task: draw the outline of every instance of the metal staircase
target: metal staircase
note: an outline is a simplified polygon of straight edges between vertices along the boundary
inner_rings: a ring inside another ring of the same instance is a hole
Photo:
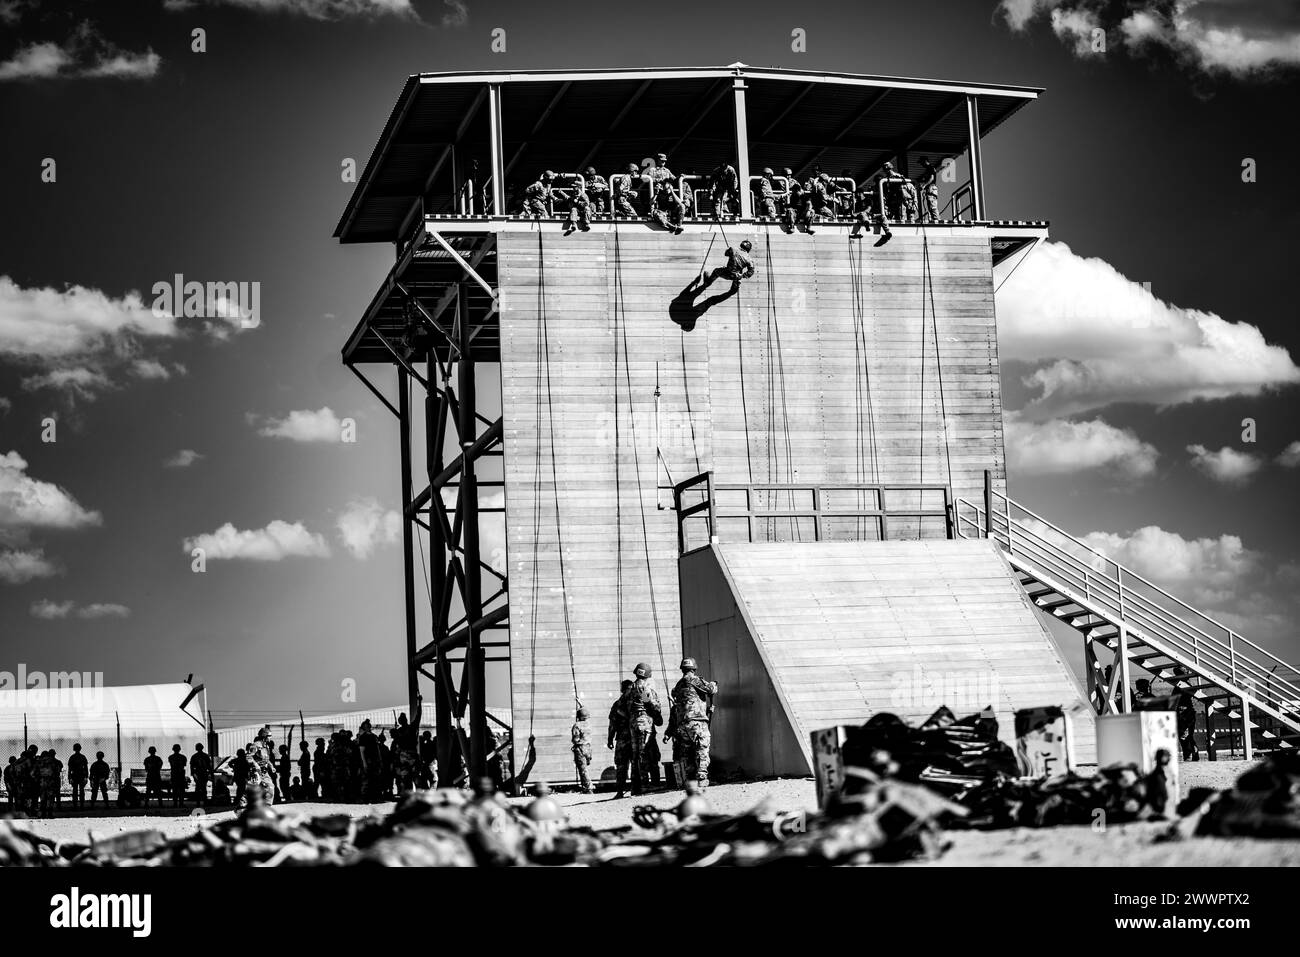
[[[993,538],[1001,545],[1032,602],[1084,635],[1088,692],[1098,714],[1130,710],[1133,669],[1163,680],[1175,689],[1189,692],[1205,706],[1208,747],[1232,747],[1249,759],[1255,750],[1293,747],[1300,743],[1300,674],[1288,663],[995,490],[987,480],[983,505],[959,498],[954,501],[953,532],[960,538]]]

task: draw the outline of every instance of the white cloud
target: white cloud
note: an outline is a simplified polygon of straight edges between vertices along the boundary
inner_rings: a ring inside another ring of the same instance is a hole
[[[164,9],[176,11],[187,10],[197,6],[226,6],[264,13],[279,13],[299,15],[322,20],[355,17],[371,17],[390,16],[419,20],[411,0],[164,0]]]
[[[93,603],[78,608],[76,612],[77,617],[84,619],[94,619],[114,617],[121,618],[129,617],[131,609],[120,604],[112,603]]]
[[[0,539],[21,540],[31,529],[73,529],[101,524],[100,513],[85,509],[67,492],[54,484],[33,478],[26,473],[28,463],[15,451],[0,455]]]
[[[1012,30],[1021,32],[1046,14],[1054,33],[1079,56],[1092,55],[1091,42],[1084,42],[1084,35],[1099,27],[1106,31],[1109,46],[1139,54],[1150,48],[1163,48],[1188,68],[1211,73],[1223,73],[1242,78],[1300,65],[1300,21],[1291,0],[1142,0],[1120,4],[1106,0],[1001,0],[999,11]]]
[[[259,424],[258,434],[265,437],[280,438],[298,442],[313,442],[338,443],[342,441],[343,423],[328,406],[317,410],[293,410],[285,418],[259,417],[252,413],[246,415],[250,424]]]
[[[369,557],[378,547],[394,544],[401,540],[402,522],[401,515],[395,510],[384,510],[375,499],[352,501],[340,514],[337,521],[339,537],[346,549],[355,557],[363,560]]]
[[[1227,446],[1213,452],[1201,444],[1188,445],[1186,450],[1192,455],[1191,463],[1194,467],[1216,481],[1227,485],[1242,486],[1248,483],[1263,465],[1263,461],[1257,456],[1239,451]]]
[[[22,584],[37,578],[50,577],[58,573],[58,568],[50,561],[45,558],[42,550],[0,550],[0,582],[13,585]]]
[[[188,468],[205,457],[201,454],[191,449],[181,449],[165,461],[164,466],[170,468]]]
[[[56,603],[47,599],[43,599],[32,604],[29,610],[31,617],[48,620],[67,618],[73,609],[73,601]]]
[[[49,287],[24,289],[7,276],[0,276],[0,354],[19,358],[64,359],[100,351],[125,337],[169,338],[178,335],[177,321],[169,315],[156,315],[135,290],[115,299],[99,290],[75,285],[60,291]]]
[[[1294,441],[1287,446],[1276,458],[1277,463],[1286,468],[1294,468],[1300,465],[1300,441]]]
[[[48,599],[43,599],[32,604],[29,610],[31,617],[47,620],[65,619],[74,614],[80,619],[89,620],[114,617],[121,618],[129,617],[130,609],[123,605],[114,603],[93,603],[79,607],[74,601],[55,602]]]
[[[116,298],[100,290],[75,285],[64,288],[23,288],[8,276],[0,276],[0,358],[31,370],[21,381],[25,390],[52,389],[88,402],[128,377],[143,380],[162,380],[187,373],[183,363],[165,363],[159,354],[189,334],[202,336],[213,342],[228,339],[239,323],[211,310],[192,323],[144,301],[136,290]]]
[[[1013,474],[1036,475],[1073,474],[1084,470],[1103,469],[1121,478],[1142,479],[1154,474],[1159,453],[1154,446],[1139,439],[1134,432],[1109,425],[1100,418],[1079,422],[1056,419],[1041,423],[1032,422],[1014,413],[1008,413],[1005,421],[1008,468]]]
[[[0,81],[25,81],[86,78],[149,79],[158,74],[162,59],[149,48],[140,53],[123,50],[100,34],[89,21],[82,19],[68,37],[58,41],[33,42],[15,51],[9,59],[0,63]],[[21,18],[22,12],[9,6],[4,19],[16,21]]]
[[[469,11],[463,0],[443,0],[443,4],[446,9],[441,19],[441,25],[446,28],[464,26],[469,20]]]
[[[0,414],[7,414],[12,408],[12,401],[6,397],[0,396]]]
[[[281,520],[274,520],[262,529],[237,530],[232,523],[226,523],[211,533],[201,534],[184,540],[183,549],[187,554],[196,548],[204,549],[206,560],[227,560],[278,561],[290,557],[329,557],[329,546],[321,535],[309,532],[300,522],[288,523]]]
[[[1262,567],[1263,555],[1245,547],[1240,537],[1226,534],[1215,538],[1186,539],[1177,533],[1154,526],[1146,526],[1128,534],[1096,532],[1083,536],[1083,542],[1155,582],[1183,600],[1208,608],[1232,602],[1248,581]]]
[[[1300,382],[1300,370],[1284,347],[1268,344],[1258,328],[1243,322],[1229,322],[1218,315],[1165,303],[1102,260],[1077,256],[1064,243],[1042,242],[1005,281],[997,300],[1002,359],[1029,362],[1036,367],[1024,381],[1038,393],[1022,412],[1033,420],[1068,416],[1122,402],[1136,402],[1164,407],[1198,400],[1258,395],[1263,391]]]

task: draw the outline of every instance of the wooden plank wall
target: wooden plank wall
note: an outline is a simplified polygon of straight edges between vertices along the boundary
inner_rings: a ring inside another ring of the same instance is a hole
[[[931,284],[925,283],[923,240],[900,236],[881,249],[833,236],[753,235],[758,275],[683,330],[683,291],[708,257],[709,268],[723,263],[723,241],[702,233],[673,236],[634,225],[618,232],[573,235],[505,233],[499,237],[505,466],[511,605],[512,704],[518,741],[535,734],[538,760],[532,779],[569,780],[573,773],[567,738],[576,700],[588,705],[598,737],[620,679],[641,659],[674,681],[681,648],[675,525],[667,484],[713,468],[718,482],[948,481],[947,461],[929,297],[933,287],[953,481],[960,494],[980,498],[985,467],[1003,487],[1004,460],[989,242],[983,234],[933,236],[928,240]],[[550,389],[538,360],[540,288],[545,291],[545,347],[550,359]],[[776,537],[811,538],[811,523],[784,523]],[[862,537],[866,527],[850,520],[832,530],[832,536]],[[864,410],[868,393],[874,413],[874,452]],[[654,438],[657,381],[661,462],[657,462]],[[598,747],[596,771],[606,770],[607,752]],[[567,595],[560,592],[561,543]],[[561,532],[554,525],[557,489]],[[708,295],[727,291],[719,280]]]

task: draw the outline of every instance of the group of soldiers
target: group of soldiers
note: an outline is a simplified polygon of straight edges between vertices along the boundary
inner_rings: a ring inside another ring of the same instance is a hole
[[[323,737],[316,737],[313,750],[305,740],[299,742],[297,758],[291,757],[288,745],[276,747],[266,726],[248,746],[237,751],[231,763],[237,807],[244,807],[254,795],[265,803],[321,799],[336,802],[376,802],[391,799],[394,794],[432,786],[436,748],[430,731],[415,735],[420,713],[417,709],[415,725],[402,712],[396,726],[390,729],[392,742],[383,730],[376,732],[370,719],[363,720],[355,737],[349,729],[332,732],[328,744]]]
[[[853,238],[860,238],[864,226],[871,225],[888,240],[890,223],[939,222],[939,170],[928,157],[921,158],[922,174],[915,180],[902,176],[890,162],[884,163],[879,173],[850,190],[841,185],[848,177],[835,178],[816,165],[802,182],[788,166],[779,178],[771,167],[765,167],[752,186],[755,200],[754,212],[757,219],[779,223],[783,231],[815,233],[814,223],[827,220],[855,222]],[[681,185],[669,167],[666,154],[660,153],[644,171],[634,163],[608,180],[590,167],[560,186],[561,176],[548,169],[524,190],[522,214],[537,219],[555,216],[556,189],[562,190],[569,207],[565,235],[589,229],[592,215],[610,215],[617,219],[646,219],[674,233],[682,232],[684,219],[696,215],[694,190],[687,184]],[[739,213],[741,184],[735,167],[725,159],[706,177],[715,219],[731,218]]]
[[[11,756],[2,776],[11,810],[49,819],[63,802],[62,785],[65,766],[52,748],[40,753],[36,745],[31,745],[15,758]],[[70,795],[70,806],[74,811],[95,806],[97,798],[102,797],[104,806],[109,804],[108,785],[112,770],[99,750],[93,763],[83,754],[81,743],[75,743],[66,766]],[[171,767],[171,796],[177,806],[183,802],[187,783],[186,770],[192,774],[201,802],[212,773],[212,763],[201,744],[195,745],[195,753],[188,757],[181,752],[181,745],[175,744],[169,759]],[[118,789],[117,806],[129,808],[145,806],[149,797],[154,796],[160,805],[163,801],[162,759],[152,745],[143,763],[146,775],[145,790],[142,795],[128,779]],[[86,799],[87,785],[91,791],[89,804]]]
[[[646,663],[637,663],[632,678],[622,681],[619,696],[611,707],[608,718],[607,749],[614,751],[617,798],[624,797],[631,772],[631,794],[640,796],[648,786],[658,786],[660,782],[657,729],[665,723],[662,707],[657,693],[651,684],[652,670]],[[671,742],[674,777],[678,787],[695,780],[702,789],[708,786],[711,739],[710,726],[718,684],[698,676],[696,660],[687,656],[680,663],[681,677],[672,689],[663,743]],[[588,768],[593,758],[586,708],[579,708],[571,732],[572,748],[578,779],[583,791],[590,794],[593,790]]]

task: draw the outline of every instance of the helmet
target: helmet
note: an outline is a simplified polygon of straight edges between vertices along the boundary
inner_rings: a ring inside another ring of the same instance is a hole
[[[752,244],[749,240],[745,240],[740,243],[740,248],[745,251],[748,252],[752,250]]]
[[[585,707],[579,707],[576,712],[576,716],[578,720],[584,720],[588,718],[589,714]]]
[[[638,662],[634,668],[634,674],[639,678],[649,678],[652,674],[651,668],[646,664],[642,662]]]
[[[667,159],[667,155],[663,153],[657,153],[656,156],[656,162],[666,163]]]
[[[773,170],[769,167],[765,167],[762,171],[762,176],[767,177],[771,177],[775,175]]]
[[[826,172],[820,172],[819,177],[823,180],[829,182],[831,178],[830,174]]]
[[[639,168],[636,163],[631,163],[631,162],[627,164],[627,171],[631,173],[635,173],[639,171]]]
[[[892,162],[886,161],[883,165],[882,169],[891,172],[895,171]]]
[[[681,660],[680,668],[682,671],[693,670],[697,668],[696,660],[692,657],[686,657]]]
[[[545,170],[541,177],[543,181],[549,181],[555,178],[555,173],[550,170]]]
[[[368,719],[364,719],[361,723],[358,730],[370,730],[372,727],[372,722]]]
[[[620,685],[620,690],[625,692],[635,683],[630,679],[624,679]]]
[[[584,172],[584,176],[590,178],[594,178],[596,175],[596,171],[594,167],[588,166]]]
[[[792,169],[786,166],[783,170],[783,175],[789,177],[793,175]]]

